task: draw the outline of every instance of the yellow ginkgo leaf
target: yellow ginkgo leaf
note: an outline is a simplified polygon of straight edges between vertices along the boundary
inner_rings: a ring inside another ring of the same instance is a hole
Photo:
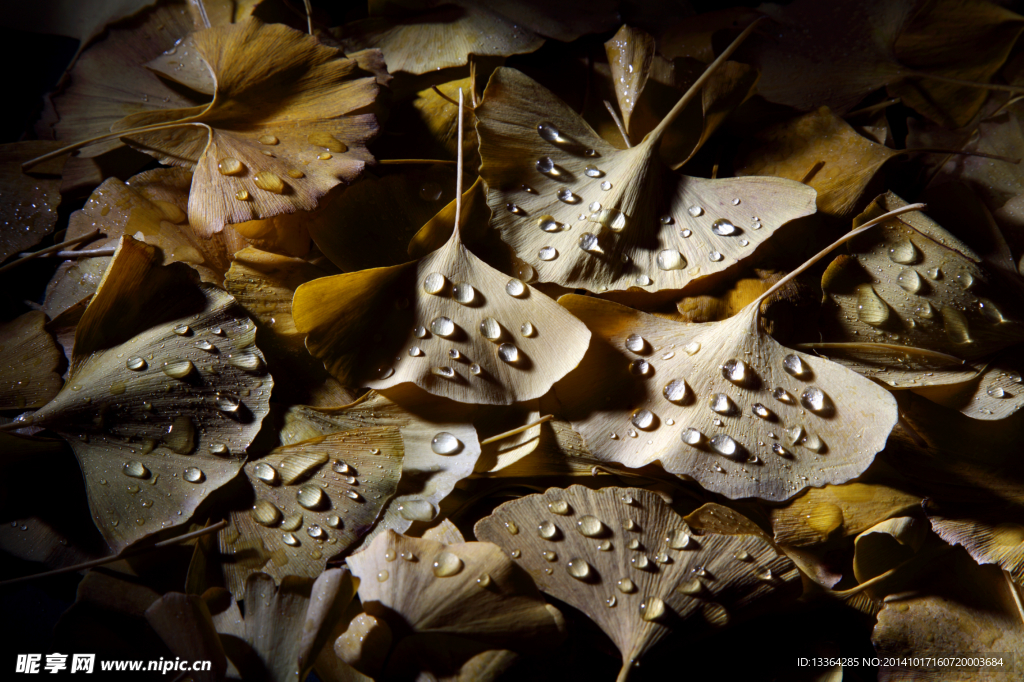
[[[9,322],[0,325],[0,409],[20,409],[40,407],[56,395],[64,383],[57,371],[63,362],[63,353],[44,328],[46,317],[41,311],[30,311]]]
[[[431,393],[465,403],[508,404],[538,398],[580,362],[591,338],[583,325],[541,292],[488,266],[465,247],[456,229],[443,247],[415,262],[319,279],[297,288],[292,309],[296,327],[307,335],[306,346],[342,384],[382,389],[410,382]]]
[[[314,578],[323,571],[329,559],[349,551],[374,525],[381,511],[395,492],[402,469],[403,447],[398,430],[393,427],[371,427],[355,430],[343,431],[278,448],[267,455],[246,464],[244,470],[253,491],[250,509],[231,512],[231,524],[219,533],[220,557],[230,590],[238,596],[252,572],[263,571],[279,582],[288,574]]]
[[[374,103],[380,89],[375,77],[362,69],[358,61],[282,24],[265,24],[254,18],[242,23],[218,26],[191,35],[194,51],[209,68],[217,85],[212,101],[184,108],[162,108],[127,116],[112,126],[127,141],[168,164],[195,168],[188,206],[189,221],[201,237],[209,237],[231,224],[316,208],[320,198],[340,183],[351,183],[372,158],[364,145],[377,133],[376,115],[366,112]]]
[[[516,70],[501,67],[493,74],[476,113],[482,163],[480,173],[488,187],[488,202],[494,214],[494,225],[517,256],[534,268],[540,281],[598,292],[638,287],[644,290],[683,289],[693,281],[726,271],[747,258],[785,222],[814,213],[814,190],[794,181],[764,177],[711,180],[677,175],[658,156],[660,138],[687,97],[637,146],[620,151],[601,139],[586,122],[550,91]]]
[[[672,508],[651,491],[635,488],[604,488],[594,491],[578,485],[565,489],[554,488],[505,503],[475,525],[476,537],[497,544],[530,573],[541,590],[583,611],[609,636],[622,655],[623,669],[619,679],[653,646],[675,629],[720,628],[735,621],[752,607],[787,601],[799,593],[799,572],[787,558],[779,555],[771,543],[755,535],[723,535],[692,530]]]
[[[863,472],[883,447],[896,419],[896,404],[889,392],[838,364],[784,348],[759,328],[758,313],[763,295],[731,318],[720,322],[689,324],[674,322],[598,299],[569,295],[559,301],[577,316],[603,341],[557,389],[561,399],[574,406],[573,425],[594,453],[604,459],[636,468],[659,460],[668,472],[691,477],[708,489],[731,498],[752,497],[776,501],[788,499],[806,487],[846,482]]]
[[[17,253],[35,245],[53,230],[58,218],[57,207],[61,200],[60,190],[61,180],[60,171],[67,157],[62,157],[44,167],[37,167],[30,176],[22,170],[21,164],[33,156],[51,151],[61,145],[53,142],[37,140],[0,145],[0,196],[4,197],[0,205],[0,224],[4,225],[0,233],[0,263]]]
[[[611,72],[612,82],[614,86],[623,123],[626,130],[630,129],[631,116],[648,78],[656,47],[654,38],[643,30],[623,25],[615,35],[604,44]]]
[[[77,325],[70,369],[65,386],[55,398],[23,421],[55,430],[68,440],[81,466],[92,513],[105,540],[115,552],[148,535],[185,522],[206,496],[239,474],[247,450],[268,411],[273,379],[266,373],[263,355],[254,345],[255,327],[229,295],[211,286],[197,283],[191,270],[182,265],[158,266],[155,249],[124,236],[101,283]]]
[[[824,291],[822,331],[825,342],[856,343],[858,347],[878,346],[894,351],[891,370],[901,370],[900,361],[913,369],[915,360],[930,355],[948,363],[958,358],[971,361],[1021,341],[1024,336],[1024,319],[1016,296],[999,290],[1019,291],[1021,286],[984,265],[972,249],[929,218],[920,214],[904,214],[850,241],[850,256],[836,258],[821,278]],[[905,388],[950,381],[901,371],[890,371],[888,376],[876,375],[891,386]],[[890,192],[875,201],[859,219],[869,219],[907,204]],[[807,344],[827,355],[830,346]]]

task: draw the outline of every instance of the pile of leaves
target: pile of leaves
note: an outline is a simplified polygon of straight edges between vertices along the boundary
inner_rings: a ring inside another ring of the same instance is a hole
[[[685,2],[374,0],[365,8],[282,0],[126,0],[87,4],[60,19],[15,12],[22,29],[77,38],[81,46],[21,140],[0,146],[0,254],[5,318],[0,327],[1,578],[19,621],[38,617],[23,604],[41,594],[70,603],[41,647],[114,659],[209,659],[198,679],[324,680],[655,679],[665,670],[712,669],[726,679],[988,679],[989,671],[842,665],[842,658],[1008,653],[1024,649],[1024,472],[1017,461],[1024,414],[1024,96],[1024,16],[987,0],[808,0],[697,12]],[[798,669],[799,657],[824,658],[828,665]]]

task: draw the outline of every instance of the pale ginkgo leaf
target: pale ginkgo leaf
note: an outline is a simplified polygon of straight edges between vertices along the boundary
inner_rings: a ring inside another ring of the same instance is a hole
[[[887,682],[928,679],[940,682],[986,682],[1005,677],[1009,652],[1018,652],[1024,645],[1024,630],[1020,608],[1022,597],[1019,587],[1004,579],[1004,574],[995,567],[977,565],[963,553],[954,552],[933,563],[932,570],[918,577],[910,590],[887,596],[884,607],[878,614],[872,635],[872,642],[879,657],[897,664],[879,667],[878,679]],[[926,671],[898,664],[901,658],[925,652],[969,652],[973,656],[1003,659],[1001,663],[981,668],[944,666],[936,668],[925,677],[918,674]]]
[[[932,502],[924,507],[933,531],[948,544],[962,546],[978,564],[995,564],[1005,571],[1018,585],[1024,585],[1024,518],[1018,504],[993,503],[993,496],[980,489],[974,489],[973,499],[966,504],[958,503]]]
[[[214,625],[208,606],[201,596],[172,592],[163,595],[145,610],[146,621],[161,638],[173,654],[180,657],[194,657],[211,662],[211,670],[199,672],[195,677],[198,682],[211,682],[224,678],[227,668],[227,661],[222,643]]]
[[[0,262],[35,245],[53,230],[58,218],[57,207],[61,201],[60,189],[61,181],[60,171],[67,157],[62,157],[46,166],[35,169],[32,176],[23,172],[21,164],[34,156],[51,151],[61,146],[54,142],[35,140],[0,145],[0,222],[3,228],[0,232]]]
[[[438,525],[431,528],[424,532],[423,539],[429,540],[446,545],[451,545],[466,542],[464,536],[450,519],[445,518]]]
[[[40,407],[56,395],[63,383],[58,370],[63,362],[63,353],[44,328],[46,317],[41,311],[31,311],[0,325],[0,409],[22,409]]]
[[[579,435],[568,422],[555,419],[538,426],[539,434],[535,445],[528,455],[508,463],[502,462],[499,454],[497,464],[487,470],[486,477],[533,478],[541,476],[593,476],[594,467],[605,462],[592,454]]]
[[[320,198],[338,184],[352,182],[372,158],[365,146],[378,130],[375,114],[360,112],[373,105],[380,89],[374,76],[361,68],[358,62],[312,37],[280,24],[265,24],[254,18],[241,23],[215,27],[191,35],[195,51],[212,71],[217,89],[212,102],[183,107],[161,107],[125,117],[114,124],[125,140],[166,163],[195,169],[188,207],[189,221],[200,236],[209,237],[231,224],[316,208]],[[149,126],[162,126],[154,132],[134,132]],[[269,106],[267,102],[286,102],[284,106]]]
[[[730,178],[715,180],[682,176],[670,171],[658,157],[659,139],[674,117],[672,113],[636,146],[619,151],[600,138],[586,122],[551,92],[515,69],[499,68],[492,76],[476,114],[482,164],[480,172],[488,187],[488,202],[494,214],[494,224],[516,255],[536,270],[539,280],[597,292],[638,287],[650,291],[684,288],[693,281],[725,271],[753,254],[782,224],[814,212],[814,191],[802,184],[778,178]]]
[[[481,447],[471,420],[452,422],[451,407],[442,401],[416,403],[417,411],[411,412],[381,395],[371,391],[351,405],[335,408],[293,407],[286,415],[281,438],[283,443],[293,443],[337,431],[370,426],[397,426],[401,432],[404,451],[401,482],[394,498],[373,531],[374,535],[387,527],[403,533],[416,521],[427,522],[434,518],[442,500],[450,494],[457,483],[471,475],[481,454]]]
[[[564,628],[562,616],[555,608],[546,604],[527,575],[495,545],[488,542],[470,542],[447,545],[430,540],[407,537],[389,530],[377,536],[369,547],[347,559],[351,572],[360,579],[359,596],[365,613],[388,622],[397,639],[404,635],[433,633],[460,636],[504,649],[531,650],[547,649],[556,644]]]
[[[875,343],[867,341],[823,342],[796,344],[796,348],[821,355],[862,375],[894,388],[916,388],[950,386],[958,386],[976,379],[979,373],[978,367],[957,357],[938,351],[890,343]]]
[[[384,506],[395,492],[402,469],[403,449],[398,429],[391,427],[371,427],[338,432],[278,448],[267,455],[246,464],[244,470],[254,493],[250,509],[231,512],[231,524],[219,534],[221,560],[232,592],[240,596],[248,576],[257,571],[265,572],[280,582],[287,574],[314,578],[323,571],[328,560],[351,549],[374,525]]]
[[[273,379],[266,373],[262,353],[254,346],[255,328],[230,296],[210,285],[198,284],[184,265],[158,266],[155,249],[124,236],[100,285],[77,326],[70,370],[63,390],[50,402],[26,419],[28,423],[49,428],[65,436],[79,460],[95,524],[115,552],[145,536],[185,522],[205,497],[239,473],[247,450],[268,410]]]
[[[466,403],[509,404],[538,398],[580,362],[591,337],[583,325],[541,292],[488,266],[464,246],[457,230],[453,232],[445,246],[415,262],[319,279],[298,287],[292,306],[296,328],[307,334],[306,346],[342,384],[382,389],[410,382],[435,395]]]
[[[270,576],[260,573],[253,574],[245,583],[245,616],[229,594],[208,592],[204,597],[209,605],[214,625],[220,634],[229,658],[243,679],[254,679],[266,682],[284,682],[304,679],[320,651],[328,644],[328,634],[354,596],[355,583],[344,569],[332,569],[321,573],[317,579],[288,576],[278,585]]]
[[[864,471],[883,447],[897,417],[895,400],[885,389],[833,362],[784,348],[759,328],[758,315],[761,297],[726,321],[699,324],[678,323],[593,298],[570,295],[559,300],[603,341],[558,388],[559,397],[574,407],[573,425],[597,457],[636,468],[659,460],[669,473],[693,477],[705,488],[732,498],[753,497],[775,501],[788,499],[804,488],[846,482]]]
[[[999,289],[1009,286],[1019,290],[1019,285],[1002,278],[999,273],[986,267],[969,247],[923,214],[911,213],[894,218],[850,241],[850,256],[835,259],[821,278],[825,296],[822,308],[822,332],[825,342],[851,342],[919,348],[967,360],[979,358],[1024,339],[1024,325],[1017,301]],[[907,204],[891,192],[879,198],[860,218],[871,218]],[[899,373],[891,380],[879,377],[891,385],[905,388],[928,383],[928,376],[913,376],[903,382]]]
[[[554,488],[503,504],[474,527],[478,538],[497,544],[531,574],[540,589],[584,612],[609,636],[621,653],[624,671],[636,664],[645,652],[674,629],[720,628],[768,602],[784,601],[799,592],[799,573],[788,559],[779,555],[770,543],[755,535],[723,535],[695,532],[657,494],[639,488],[604,488],[597,491],[575,485],[567,489]]]
[[[1024,404],[1024,386],[1021,379],[1022,365],[1019,347],[1013,347],[1003,352],[983,369],[975,378],[958,384],[917,388],[915,392],[941,405],[955,409],[972,418],[984,420],[995,420],[1004,419],[1017,412]]]
[[[654,38],[643,30],[624,25],[604,44],[610,67],[612,80],[624,126],[629,131],[631,116],[648,78],[656,47]]]

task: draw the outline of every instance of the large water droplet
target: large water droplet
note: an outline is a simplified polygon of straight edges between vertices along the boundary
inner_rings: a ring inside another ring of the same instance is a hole
[[[689,533],[682,529],[675,529],[668,531],[664,541],[670,549],[680,550],[685,549],[690,546],[691,541],[691,537]]]
[[[724,257],[721,253],[716,251],[712,251],[708,256],[709,260],[713,262],[718,262],[722,261]]]
[[[591,574],[591,567],[585,560],[578,558],[573,558],[568,561],[566,565],[566,569],[570,576],[578,580],[586,580]]]
[[[994,398],[1002,399],[1007,397],[1007,393],[1003,388],[999,387],[993,387],[989,389],[986,394]]]
[[[668,383],[663,389],[663,394],[666,399],[672,403],[681,404],[688,400],[689,388],[685,380],[677,379]]]
[[[436,454],[445,455],[449,455],[454,454],[461,449],[462,443],[452,434],[448,432],[439,432],[433,438],[431,442],[431,448]]]
[[[734,439],[727,435],[723,434],[718,434],[711,439],[710,444],[713,449],[720,454],[727,457],[735,457],[741,454],[739,446]]]
[[[261,525],[269,527],[277,524],[282,519],[282,513],[275,505],[266,500],[258,500],[251,511],[252,519]]]
[[[548,504],[548,509],[553,513],[559,515],[567,515],[569,512],[569,504],[563,500],[554,500]]]
[[[605,174],[594,165],[588,165],[585,167],[584,174],[588,177],[597,178]]]
[[[584,515],[579,518],[577,522],[577,528],[580,533],[587,537],[596,537],[600,535],[604,532],[604,524],[598,519],[591,515]]]
[[[185,481],[193,483],[200,483],[205,477],[204,473],[199,468],[193,467],[187,467],[182,474]]]
[[[686,260],[678,250],[672,249],[666,249],[659,252],[656,259],[657,266],[662,270],[668,271],[685,268],[687,264]]]
[[[635,353],[640,353],[646,348],[646,340],[641,336],[637,334],[632,334],[625,340],[625,347],[629,350]]]
[[[508,343],[501,343],[498,348],[498,355],[504,362],[512,364],[518,362],[519,358],[519,350],[515,345]]]
[[[551,233],[560,231],[563,229],[564,225],[555,220],[551,215],[544,215],[537,218],[537,223],[541,230]]]
[[[507,294],[514,297],[520,297],[526,292],[526,285],[520,280],[512,277],[506,284],[505,289]]]
[[[520,328],[521,334],[525,337],[531,337],[535,334],[535,330],[531,322],[527,321],[522,324]]]
[[[732,400],[724,393],[714,393],[709,399],[709,406],[716,413],[724,415],[730,415],[736,413],[736,407]]]
[[[466,282],[459,282],[454,285],[453,291],[453,295],[456,301],[464,305],[468,305],[473,302],[476,294],[474,287],[470,284]]]
[[[720,368],[724,377],[733,383],[738,384],[742,384],[749,380],[749,367],[745,361],[738,359],[729,359]]]
[[[261,171],[255,175],[254,180],[256,187],[265,191],[276,194],[282,194],[285,189],[285,184],[281,178],[273,172],[267,171]]]
[[[713,233],[720,236],[732,236],[738,233],[738,228],[730,221],[726,219],[718,219],[713,222],[711,228]]]
[[[435,272],[427,275],[424,280],[422,286],[423,290],[429,294],[436,295],[442,292],[445,287],[447,281],[443,274]]]
[[[501,328],[497,321],[494,318],[488,317],[482,320],[479,326],[480,333],[485,338],[492,341],[499,339],[501,335]]]
[[[581,249],[589,253],[598,254],[604,253],[604,250],[599,245],[597,235],[587,232],[581,235],[578,239],[578,244]]]
[[[556,174],[554,161],[549,157],[541,157],[536,163],[536,167],[538,171],[545,175]]]
[[[899,242],[889,250],[889,256],[892,261],[896,263],[905,265],[915,263],[919,257],[919,253],[915,245],[908,239]]]
[[[459,573],[463,567],[463,563],[460,558],[448,551],[442,551],[436,558],[432,566],[434,575],[438,577],[450,577]]]
[[[548,539],[553,539],[558,532],[557,527],[549,521],[544,521],[538,525],[538,533],[541,538]]]
[[[551,261],[557,258],[558,254],[557,250],[552,247],[548,246],[540,249],[538,253],[539,259],[543,261]]]
[[[144,479],[148,477],[150,473],[144,464],[136,460],[130,460],[125,463],[122,470],[125,475],[134,478]]]
[[[649,622],[656,621],[663,617],[666,612],[666,607],[663,601],[657,597],[652,597],[645,600],[639,607],[640,614],[642,619]]]
[[[143,358],[139,357],[129,357],[126,362],[126,368],[133,371],[144,371],[147,367],[147,363]]]
[[[298,539],[294,534],[289,532],[282,535],[282,541],[286,544],[290,546],[297,546],[300,544]]]
[[[640,376],[647,376],[650,372],[650,365],[646,360],[638,359],[632,361],[629,366],[629,370],[633,375]]]
[[[627,223],[626,215],[619,210],[614,208],[609,208],[600,211],[591,215],[590,220],[598,223],[614,232],[620,232],[626,227]]]
[[[701,432],[694,428],[688,428],[682,433],[681,437],[682,441],[687,444],[692,446],[696,446],[702,442],[704,437]]]
[[[856,287],[858,299],[857,311],[858,317],[864,322],[872,326],[881,326],[889,319],[889,306],[879,297],[870,284],[863,284]]]
[[[916,294],[922,289],[922,279],[914,269],[903,269],[897,279],[899,285],[905,290],[912,294]]]
[[[455,330],[455,326],[451,319],[443,316],[438,317],[433,319],[430,324],[431,332],[439,336],[446,338],[453,334]]]
[[[633,425],[641,429],[649,429],[654,423],[655,419],[653,413],[646,409],[637,409],[632,413],[630,420]]]
[[[296,494],[296,498],[299,505],[307,509],[316,509],[322,504],[326,496],[323,490],[318,486],[314,484],[307,484],[300,487]]]
[[[174,419],[163,437],[163,444],[169,449],[178,454],[187,454],[191,453],[195,446],[195,425],[189,417],[181,415]]]
[[[538,135],[547,142],[555,143],[559,143],[564,141],[558,129],[552,124],[548,122],[542,122],[537,127]]]
[[[264,462],[259,462],[254,468],[255,476],[261,481],[268,484],[274,484],[278,479],[278,473],[274,467]]]
[[[347,145],[339,140],[331,134],[326,132],[319,131],[311,133],[307,136],[307,141],[314,146],[324,148],[331,152],[339,153],[343,153],[348,150]]]
[[[432,520],[435,515],[434,507],[426,500],[419,498],[404,499],[398,506],[399,515],[406,520],[426,522]]]
[[[218,392],[216,395],[216,402],[218,409],[226,413],[233,413],[238,411],[241,405],[240,400],[236,397],[227,393]]]
[[[828,412],[831,406],[831,402],[826,394],[819,388],[812,386],[804,390],[801,394],[800,400],[805,407],[813,412],[818,413]]]
[[[943,326],[948,338],[955,344],[968,344],[974,342],[970,335],[969,325],[967,319],[962,312],[949,306],[944,306],[941,310],[943,322]]]
[[[237,175],[243,172],[245,168],[243,164],[238,160],[230,157],[228,158],[221,159],[218,165],[218,171],[222,174],[228,176]]]
[[[177,359],[163,363],[163,371],[168,376],[177,379],[185,379],[194,369],[194,364],[189,360]]]

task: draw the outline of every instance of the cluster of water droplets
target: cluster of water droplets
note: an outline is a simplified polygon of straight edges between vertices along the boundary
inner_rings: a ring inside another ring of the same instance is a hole
[[[220,175],[239,179],[239,188],[233,197],[240,202],[248,202],[254,199],[249,189],[254,188],[270,194],[284,194],[288,189],[288,184],[276,171],[251,169],[244,162],[232,157],[223,157],[218,162],[217,168]],[[307,135],[307,141],[311,149],[300,151],[300,154],[316,152],[315,159],[319,161],[331,160],[334,154],[348,151],[347,145],[330,133],[319,131]],[[266,157],[277,158],[275,151],[281,141],[276,135],[266,132],[257,136],[257,140],[262,147],[261,151]],[[306,172],[292,166],[284,172],[293,181],[305,178]],[[313,161],[313,157],[303,162],[307,166]]]

